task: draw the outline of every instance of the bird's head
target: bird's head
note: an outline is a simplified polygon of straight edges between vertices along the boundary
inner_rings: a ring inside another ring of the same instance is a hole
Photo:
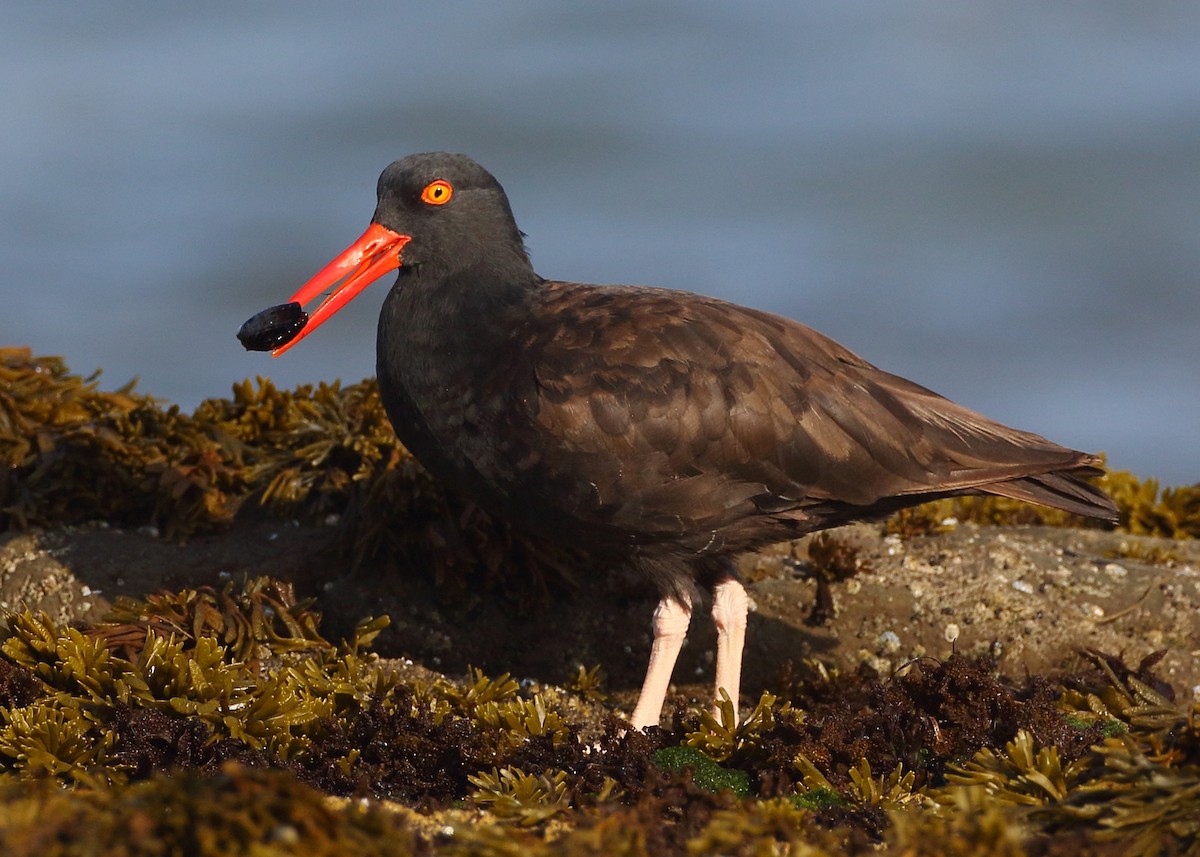
[[[332,288],[331,292],[310,316],[294,338],[274,349],[274,357],[282,354],[318,327],[373,282],[392,270],[402,269],[402,276],[436,281],[467,269],[533,273],[503,188],[490,173],[465,155],[442,153],[413,154],[391,164],[381,173],[377,187],[377,206],[369,228],[362,235],[298,290],[290,300],[302,306]]]

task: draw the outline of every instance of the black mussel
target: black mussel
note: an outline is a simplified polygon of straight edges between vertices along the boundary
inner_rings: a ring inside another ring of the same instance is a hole
[[[296,301],[268,308],[258,313],[245,322],[238,331],[237,337],[245,349],[251,351],[269,351],[284,345],[295,337],[304,327],[309,316]]]

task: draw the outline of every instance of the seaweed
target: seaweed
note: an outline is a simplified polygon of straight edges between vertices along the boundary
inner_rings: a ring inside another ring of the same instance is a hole
[[[574,676],[570,677],[565,684],[566,689],[570,692],[592,702],[601,703],[607,701],[607,694],[603,691],[603,687],[605,679],[602,667],[597,665],[587,668],[580,663]]]
[[[230,399],[206,399],[190,415],[135,391],[132,381],[112,393],[98,390],[99,372],[85,378],[70,373],[61,357],[34,357],[28,349],[0,348],[0,471],[0,529],[24,529],[103,520],[121,526],[152,527],[166,538],[180,541],[231,525],[239,515],[260,514],[315,523],[338,520],[338,549],[357,563],[378,558],[461,592],[469,576],[475,586],[542,589],[570,583],[570,558],[513,534],[506,525],[439,488],[397,440],[380,401],[376,383],[303,385],[285,392],[263,377],[234,384]]]
[[[1123,736],[1109,739],[1095,749],[1103,761],[1103,767],[1086,789],[1077,789],[1062,812],[1067,816],[1099,827],[1098,840],[1120,842],[1124,853],[1141,857],[1169,853],[1194,854],[1200,851],[1200,769],[1194,764],[1183,766],[1165,766],[1155,762],[1132,737]]]
[[[223,444],[219,431],[209,431],[175,407],[164,407],[151,397],[133,392],[133,381],[112,392],[97,391],[98,373],[84,379],[70,373],[59,357],[34,358],[27,349],[4,348],[0,350],[0,462],[0,526],[7,528],[73,523],[99,518],[135,526],[157,524],[168,537],[184,537],[202,526],[218,526],[231,522],[243,486],[234,455]]]
[[[314,857],[354,854],[366,857],[402,857],[429,852],[420,846],[413,825],[403,817],[372,804],[331,805],[323,794],[302,784],[285,771],[249,768],[229,762],[212,775],[195,772],[160,773],[131,786],[101,786],[85,794],[20,784],[0,789],[0,851],[13,857],[54,857],[90,854],[122,856],[188,854],[204,857],[249,853],[268,857],[303,852]]]
[[[858,549],[846,541],[826,532],[816,533],[807,543],[809,562],[803,566],[808,576],[816,581],[817,590],[813,606],[805,623],[812,626],[828,625],[836,615],[836,607],[831,584],[845,581],[861,572],[870,572],[870,565],[860,558]]]
[[[1055,688],[1043,679],[1030,677],[1023,686],[1004,682],[996,674],[992,660],[955,655],[945,661],[924,660],[883,682],[864,667],[854,674],[837,676],[816,690],[804,685],[787,700],[806,716],[780,716],[773,732],[762,736],[782,790],[790,783],[794,757],[799,753],[820,769],[839,792],[849,795],[851,772],[864,758],[873,770],[894,771],[900,765],[914,776],[918,788],[941,782],[949,762],[969,758],[982,748],[1000,746],[1024,727],[1074,757],[1100,736],[1099,729],[1081,731],[1069,725],[1058,706]]]
[[[1084,666],[1061,676],[1004,677],[987,658],[922,659],[884,677],[865,667],[844,674],[814,660],[791,663],[738,724],[728,699],[716,711],[680,709],[669,729],[634,734],[605,704],[599,669],[579,667],[562,690],[473,669],[455,679],[379,660],[370,648],[388,618],[367,616],[341,641],[326,638],[316,606],[279,581],[264,578],[119,600],[106,621],[65,626],[33,611],[8,613],[0,637],[0,851],[19,855],[215,853],[506,854],[1053,854],[1200,853],[1200,704],[1179,702],[1156,672],[1159,654],[1130,665],[1117,655],[1084,650]],[[509,593],[570,584],[567,562],[436,486],[394,438],[372,382],[280,390],[260,378],[185,414],[126,387],[101,393],[96,376],[74,377],[61,361],[6,348],[0,358],[0,525],[7,529],[105,520],[185,539],[251,515],[329,522],[345,555],[363,560],[383,557],[454,592],[471,585]],[[1121,506],[1123,530],[1179,538],[1200,534],[1200,486],[1172,489],[1110,471],[1100,481]],[[906,535],[959,521],[1080,525],[1080,521],[997,498],[954,498],[904,513],[889,526]],[[830,580],[862,570],[855,548],[831,536],[810,541],[810,557]],[[1165,549],[1147,561],[1178,561]]]
[[[0,843],[19,855],[40,842],[48,854],[82,854],[98,842],[118,853],[170,853],[185,836],[195,837],[190,853],[216,853],[235,834],[267,854],[303,846],[317,855],[353,846],[356,853],[641,854],[767,853],[866,854],[881,847],[911,854],[1034,853],[1101,853],[1110,848],[1148,854],[1195,849],[1200,815],[1200,704],[1180,709],[1155,674],[1155,656],[1131,667],[1115,656],[1089,651],[1087,668],[1055,682],[1034,676],[1018,684],[999,677],[988,659],[925,660],[884,681],[866,670],[842,675],[805,666],[811,678],[786,682],[787,700],[766,693],[739,726],[727,701],[718,712],[686,711],[675,731],[623,735],[621,721],[610,719],[595,745],[580,741],[583,725],[553,697],[473,668],[464,678],[401,676],[368,650],[383,620],[363,620],[352,638],[334,645],[321,635],[318,615],[274,581],[253,580],[221,592],[194,590],[123,602],[113,622],[62,628],[43,615],[9,613],[0,658],[8,687],[0,722]],[[352,803],[329,803],[322,795],[358,796]]]
[[[478,805],[485,806],[500,820],[527,826],[538,824],[567,809],[570,804],[566,772],[549,770],[539,775],[527,774],[518,768],[505,767],[467,777],[475,789],[470,798]]]
[[[857,803],[880,806],[886,809],[896,809],[919,803],[923,798],[920,792],[914,790],[916,779],[914,771],[905,772],[902,763],[897,763],[896,767],[888,774],[874,777],[869,762],[864,758],[849,772],[852,782],[851,793]]]
[[[132,657],[143,648],[149,635],[172,636],[192,644],[208,636],[214,637],[230,648],[231,657],[242,660],[253,660],[263,646],[280,653],[333,648],[317,631],[321,616],[313,610],[313,599],[297,600],[292,585],[269,578],[257,578],[246,582],[235,593],[235,584],[230,580],[220,592],[210,587],[152,594],[139,599],[120,597],[116,599],[105,622],[93,626],[90,633],[103,639],[108,647]],[[373,623],[369,629],[360,627],[355,644],[365,645],[381,628]]]
[[[959,789],[952,793],[942,812],[919,814],[894,810],[890,815],[892,826],[891,844],[896,853],[907,855],[928,855],[932,857],[976,857],[981,854],[990,857],[1023,857],[1034,852],[1026,847],[1031,832],[1022,817],[996,803],[988,801],[981,790]],[[1078,855],[1094,853],[1085,843],[1069,840],[1065,848],[1055,851],[1044,849],[1040,853],[1057,853],[1065,855]]]
[[[700,711],[698,727],[686,735],[685,744],[701,751],[707,756],[718,762],[724,761],[735,755],[760,746],[763,733],[774,727],[776,698],[768,692],[764,692],[752,712],[739,722],[728,693],[721,687],[717,715],[707,710]],[[785,712],[790,710],[790,706],[785,706]]]
[[[1020,729],[1013,740],[1006,742],[1003,752],[987,747],[982,748],[964,765],[951,764],[947,773],[947,781],[952,784],[984,787],[993,799],[1006,803],[1034,805],[1051,801],[1063,803],[1088,763],[1080,759],[1064,767],[1055,746],[1043,747],[1035,751],[1035,741],[1029,732]]]

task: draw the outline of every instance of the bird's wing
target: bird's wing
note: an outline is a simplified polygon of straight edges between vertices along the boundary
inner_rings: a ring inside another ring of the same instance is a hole
[[[1090,458],[1031,434],[1002,426],[904,379],[879,370],[830,339],[794,321],[716,300],[657,289],[587,287],[550,283],[545,294],[539,336],[529,347],[538,389],[534,424],[547,438],[540,476],[565,482],[574,477],[591,492],[587,498],[577,492],[573,502],[621,518],[664,529],[719,526],[724,518],[745,514],[750,504],[761,513],[831,503],[867,508],[889,497],[951,491],[1092,463]]]

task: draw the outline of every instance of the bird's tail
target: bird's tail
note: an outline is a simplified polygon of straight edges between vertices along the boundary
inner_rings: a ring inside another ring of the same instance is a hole
[[[1117,507],[1107,495],[1088,480],[1104,473],[1101,469],[1087,464],[1074,468],[1027,476],[1015,479],[980,485],[976,490],[1058,509],[1078,515],[1116,522],[1120,516]]]

